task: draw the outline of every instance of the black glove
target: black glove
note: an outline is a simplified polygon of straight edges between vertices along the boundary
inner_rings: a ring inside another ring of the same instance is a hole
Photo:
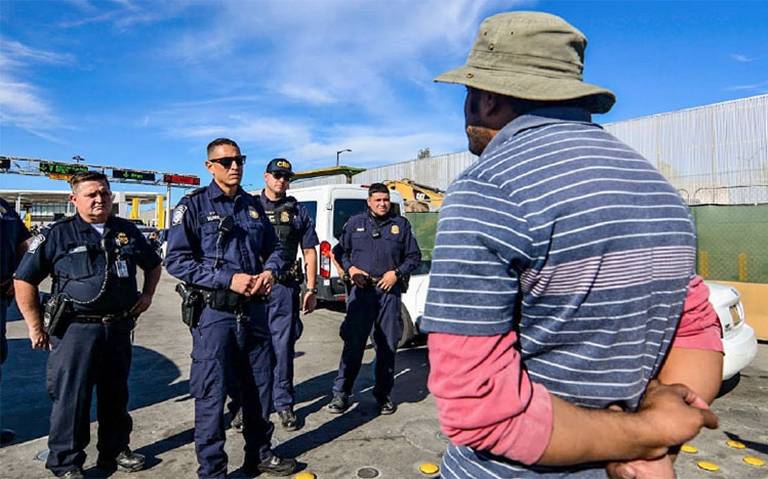
[[[357,287],[362,288],[366,287],[368,284],[368,276],[365,275],[361,273],[357,273],[357,274],[352,275],[352,281]]]

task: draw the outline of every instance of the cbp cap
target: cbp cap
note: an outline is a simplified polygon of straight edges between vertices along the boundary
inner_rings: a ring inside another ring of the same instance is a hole
[[[286,174],[289,176],[293,176],[292,165],[287,159],[283,158],[275,158],[270,161],[267,166],[266,171],[268,173],[278,173],[278,172]]]

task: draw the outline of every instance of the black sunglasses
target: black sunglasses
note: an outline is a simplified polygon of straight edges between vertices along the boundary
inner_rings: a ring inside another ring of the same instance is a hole
[[[231,168],[233,162],[236,163],[240,167],[245,163],[246,159],[246,155],[237,155],[237,156],[217,158],[207,160],[213,163],[219,163],[223,168],[227,169]]]
[[[290,180],[291,175],[287,173],[281,172],[275,172],[273,173],[269,173],[277,180],[281,180],[283,179]]]

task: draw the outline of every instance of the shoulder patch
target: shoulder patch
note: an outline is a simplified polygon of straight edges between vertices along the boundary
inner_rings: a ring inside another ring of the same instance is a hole
[[[42,234],[37,234],[32,240],[27,251],[29,253],[35,253],[35,252],[39,247],[46,240],[46,236]]]
[[[172,220],[171,225],[174,226],[181,224],[183,219],[184,215],[188,209],[186,205],[178,205],[174,210],[172,216]]]

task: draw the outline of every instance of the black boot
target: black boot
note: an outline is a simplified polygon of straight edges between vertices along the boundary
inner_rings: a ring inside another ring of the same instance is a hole
[[[274,476],[288,476],[294,473],[298,469],[297,461],[292,458],[282,458],[276,455],[274,455],[266,460],[259,462],[252,461],[247,457],[242,467],[243,472],[249,475],[258,475],[262,473]]]
[[[80,468],[79,468],[68,471],[62,475],[58,476],[57,477],[65,479],[85,479],[84,471]]]
[[[295,431],[299,429],[298,419],[292,408],[281,411],[277,411],[280,418],[282,427],[287,431]]]
[[[238,432],[242,433],[243,429],[243,417],[242,408],[239,408],[234,418],[232,419],[231,423],[231,427]]]
[[[144,468],[145,462],[145,457],[144,455],[132,452],[128,447],[125,450],[119,453],[115,459],[106,459],[99,457],[97,461],[97,468],[108,471],[113,471],[117,469],[127,472],[135,472]]]
[[[348,395],[341,393],[343,394],[334,393],[333,398],[327,406],[327,410],[333,414],[341,414],[345,412],[350,406],[350,400]]]
[[[376,398],[377,406],[381,415],[390,415],[396,413],[397,407],[389,395],[383,397],[379,398],[379,397]]]

